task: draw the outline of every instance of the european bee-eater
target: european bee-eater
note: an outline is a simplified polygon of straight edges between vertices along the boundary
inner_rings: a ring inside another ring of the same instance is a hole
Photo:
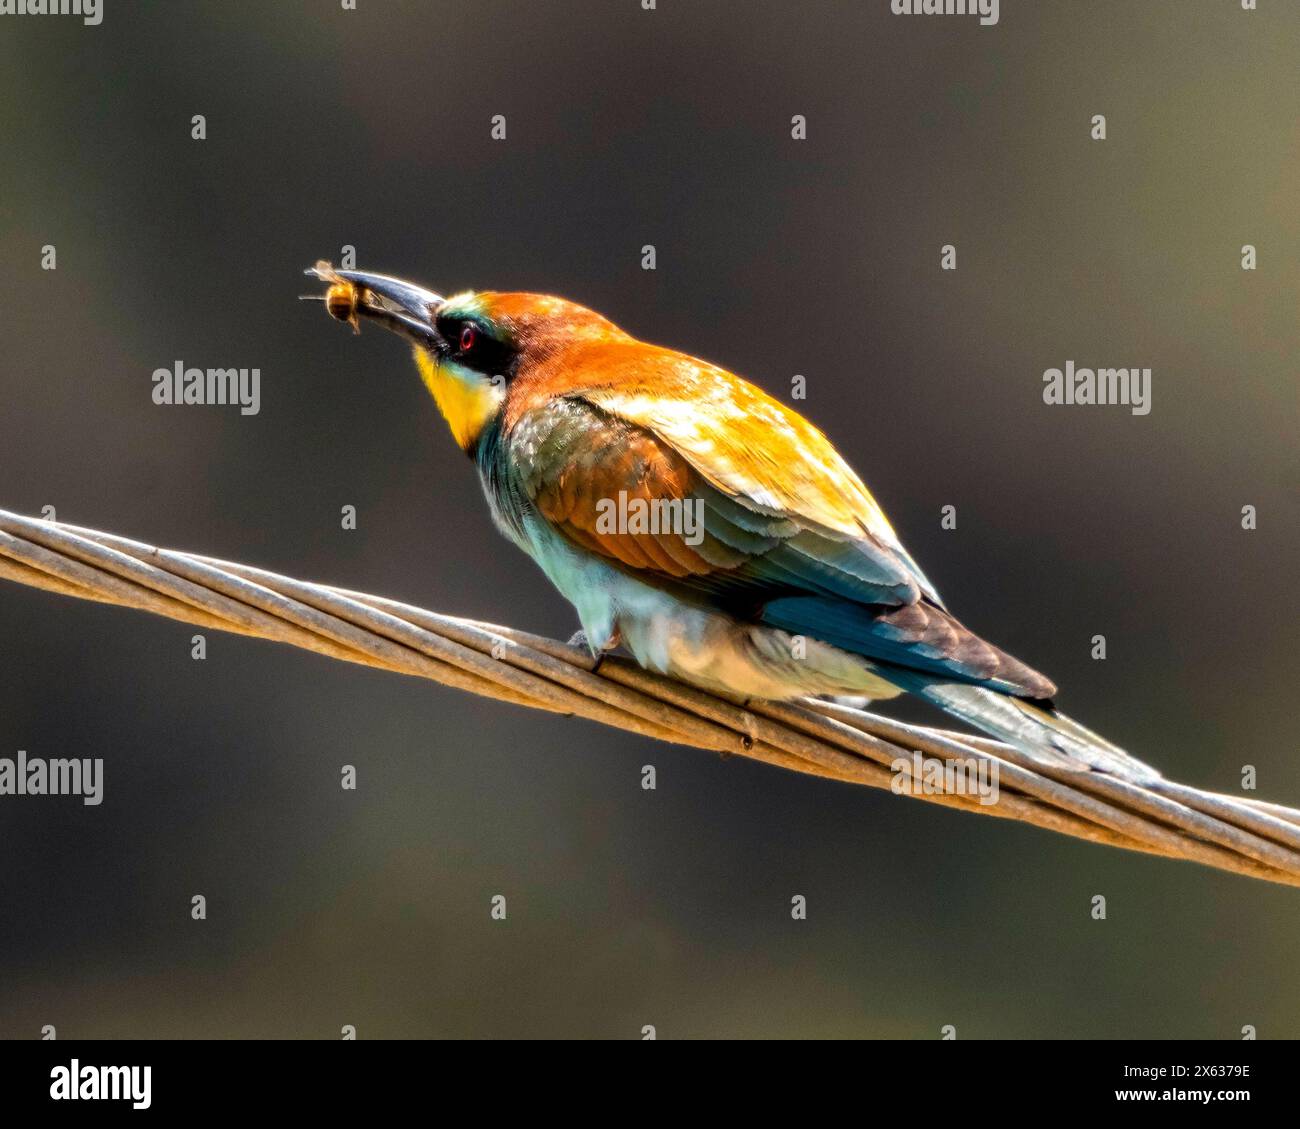
[[[474,460],[497,528],[532,558],[575,608],[593,653],[623,644],[642,666],[737,699],[789,699],[812,695],[891,698],[906,690],[1047,763],[1147,780],[1156,772],[1055,710],[1051,680],[970,631],[949,613],[865,486],[821,432],[790,408],[719,366],[632,337],[595,312],[558,297],[513,292],[464,292],[446,298],[401,279],[318,264],[309,272],[331,286],[325,298],[331,314],[356,326],[364,317],[409,339],[419,373],[461,448]]]

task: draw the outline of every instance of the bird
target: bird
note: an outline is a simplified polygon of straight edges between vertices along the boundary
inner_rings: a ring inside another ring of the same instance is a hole
[[[792,408],[719,365],[633,337],[599,313],[561,297],[527,292],[467,290],[446,297],[394,276],[333,267],[323,260],[306,272],[328,286],[326,293],[302,296],[324,301],[331,316],[353,326],[372,321],[407,340],[420,377],[462,451],[473,461],[496,528],[529,556],[576,611],[586,643],[595,657],[623,646],[640,666],[737,701],[815,698],[883,700],[908,692],[1048,767],[1149,783],[1157,771],[1059,711],[1053,681],[960,623],[903,544],[875,498],[822,432]]]

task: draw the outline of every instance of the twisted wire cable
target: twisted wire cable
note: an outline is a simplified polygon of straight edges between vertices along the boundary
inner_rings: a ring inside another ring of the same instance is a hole
[[[116,535],[0,510],[0,578],[70,596],[142,610],[193,625],[276,641],[335,658],[434,681],[490,698],[590,720],[656,739],[752,759],[829,779],[893,791],[899,758],[939,769],[954,758],[997,769],[999,789],[995,803],[963,792],[903,791],[919,800],[1029,824],[1099,844],[1184,860],[1264,880],[1300,887],[1300,811],[1277,804],[1216,793],[1162,779],[1140,786],[1104,774],[1046,766],[1011,746],[980,736],[913,725],[833,702],[810,699],[795,703],[731,701],[644,670],[617,656],[592,657],[587,650],[519,630],[428,611],[398,601],[288,577],[250,566],[148,545]]]

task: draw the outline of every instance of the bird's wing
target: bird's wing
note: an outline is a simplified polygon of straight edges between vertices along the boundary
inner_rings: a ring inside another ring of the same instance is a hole
[[[535,407],[516,421],[509,438],[513,484],[530,507],[573,543],[610,560],[650,582],[673,587],[753,620],[797,634],[807,634],[880,663],[1034,697],[1048,697],[1054,690],[1049,681],[966,629],[939,606],[923,576],[903,551],[866,490],[821,435],[792,413],[774,416],[757,403],[752,426],[741,429],[749,444],[713,423],[690,424],[684,411],[642,398],[583,392]],[[777,425],[790,428],[784,443],[814,435],[811,451],[773,457]],[[818,467],[853,491],[852,507],[817,479]],[[793,480],[805,482],[812,501],[802,500],[781,471],[796,467]]]
[[[737,476],[708,473],[671,439],[585,396],[554,399],[523,416],[511,431],[512,463],[523,493],[536,511],[573,542],[637,571],[662,577],[750,610],[778,596],[820,595],[861,604],[898,606],[914,604],[925,592],[908,561],[883,540],[842,520],[780,506],[777,496],[750,478],[752,494],[737,489]]]
[[[807,420],[755,386],[709,364],[664,351],[667,363],[656,366],[654,382],[584,390],[582,398],[615,418],[647,430],[684,459],[701,478],[734,503],[757,514],[784,518],[850,548],[849,554],[867,558],[895,577],[895,585],[911,588],[942,608],[942,600],[905,548],[870,491],[822,433]]]

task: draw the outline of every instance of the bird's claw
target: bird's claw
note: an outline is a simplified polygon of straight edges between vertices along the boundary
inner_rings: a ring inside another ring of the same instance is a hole
[[[598,672],[605,656],[612,651],[617,649],[621,644],[621,634],[616,628],[603,644],[594,646],[585,631],[579,630],[568,641],[568,645],[588,649],[595,659],[592,669],[592,673]]]

